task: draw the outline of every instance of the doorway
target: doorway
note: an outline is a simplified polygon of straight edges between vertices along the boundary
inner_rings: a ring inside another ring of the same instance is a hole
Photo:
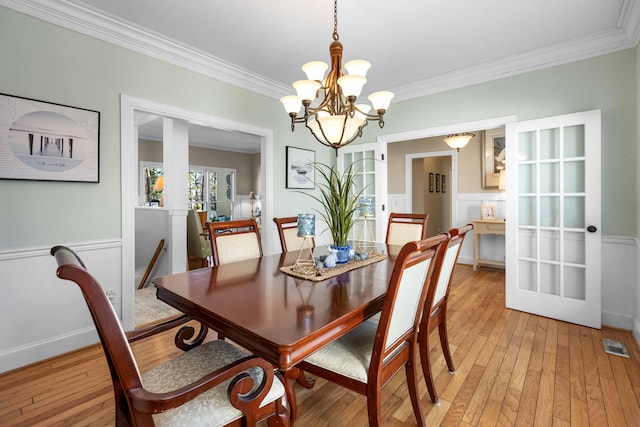
[[[131,330],[134,325],[135,265],[135,209],[138,204],[138,128],[136,120],[136,114],[150,114],[174,121],[178,128],[194,125],[225,131],[237,131],[256,136],[260,142],[260,191],[262,203],[262,215],[263,223],[269,224],[272,220],[273,193],[273,134],[272,130],[158,103],[152,101],[121,95],[121,168],[122,220],[122,322],[125,330]],[[169,229],[172,234],[171,245],[168,249],[172,262],[172,273],[185,270],[186,264],[186,223],[187,205],[186,197],[184,201],[177,202],[169,211]],[[173,141],[177,154],[171,156],[174,168],[178,171],[183,170],[186,178],[188,167],[187,147],[189,138],[184,138],[182,142]],[[271,249],[273,237],[268,233],[262,233],[263,245],[268,253]]]

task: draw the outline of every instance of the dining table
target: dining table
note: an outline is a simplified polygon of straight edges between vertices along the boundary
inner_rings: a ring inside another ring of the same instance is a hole
[[[295,422],[297,409],[294,387],[296,382],[310,388],[314,382],[296,368],[297,364],[324,345],[342,336],[381,310],[399,247],[376,243],[366,261],[353,261],[333,268],[319,269],[311,278],[297,277],[293,274],[300,252],[294,251],[210,267],[155,278],[151,281],[157,287],[157,298],[198,321],[250,352],[270,362],[283,380],[292,426]],[[316,258],[326,248],[316,247],[314,254]]]

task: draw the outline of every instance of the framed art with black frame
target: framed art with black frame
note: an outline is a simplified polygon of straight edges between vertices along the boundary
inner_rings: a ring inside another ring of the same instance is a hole
[[[286,148],[286,188],[291,189],[315,189],[315,169],[313,164],[315,163],[315,151],[288,146]]]
[[[441,193],[446,193],[446,175],[442,174],[441,177]]]
[[[428,182],[429,191],[430,193],[434,192],[434,173],[429,173],[429,184]]]
[[[441,180],[440,182],[441,175],[437,173],[436,172],[435,185],[435,192],[440,192],[440,188]]]
[[[0,179],[80,182],[99,183],[99,143],[100,113],[96,111],[10,95],[0,93]]]

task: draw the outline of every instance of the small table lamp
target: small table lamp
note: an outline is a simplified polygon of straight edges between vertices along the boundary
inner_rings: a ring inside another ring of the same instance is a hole
[[[311,274],[315,273],[315,263],[311,246],[310,239],[315,236],[315,214],[298,214],[297,229],[297,236],[304,239],[297,259],[293,269],[306,274]],[[308,251],[308,256],[305,256],[305,251]]]
[[[164,206],[163,196],[164,182],[164,177],[165,176],[161,175],[157,177],[155,182],[153,188],[154,191],[158,191],[162,193],[160,199],[159,206]]]

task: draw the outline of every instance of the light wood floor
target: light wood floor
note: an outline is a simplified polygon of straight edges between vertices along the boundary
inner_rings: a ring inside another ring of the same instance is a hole
[[[457,373],[449,375],[441,353],[436,331],[432,337],[433,370],[441,401],[440,406],[434,406],[429,399],[424,381],[420,382],[423,412],[430,426],[609,426],[640,426],[640,350],[629,332],[606,328],[596,330],[504,309],[504,272],[483,267],[474,273],[470,266],[458,266],[450,300],[449,334]],[[107,426],[115,423],[110,378],[101,347],[95,346],[29,366],[0,376],[0,425],[84,425]],[[363,397],[318,379],[315,389],[299,389],[298,426],[363,426],[367,424],[366,403]],[[415,422],[406,390],[404,374],[398,374],[383,390],[384,426],[414,426]],[[173,345],[173,333],[134,345],[134,350],[142,371],[180,353]],[[602,337],[620,340],[628,347],[631,358],[608,355],[603,350]]]

